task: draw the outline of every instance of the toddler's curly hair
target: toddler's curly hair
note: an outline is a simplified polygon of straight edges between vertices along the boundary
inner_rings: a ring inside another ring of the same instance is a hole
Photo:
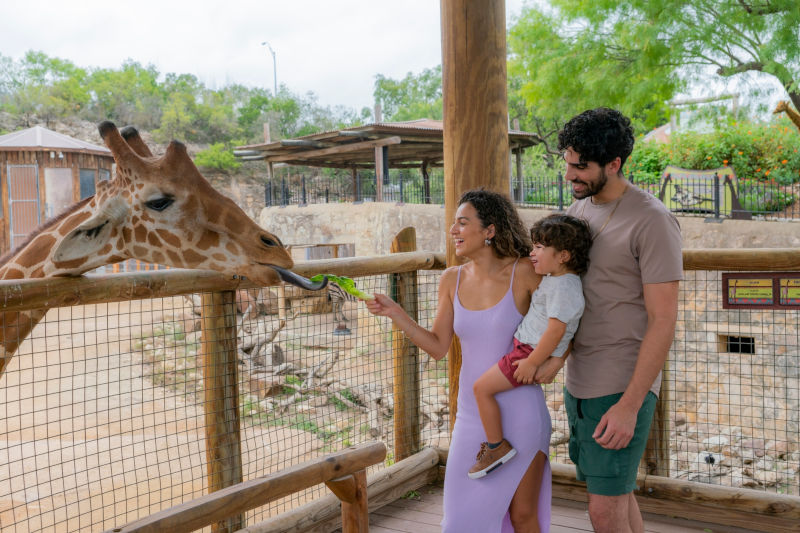
[[[565,264],[570,270],[579,275],[583,274],[588,270],[589,260],[589,253],[592,243],[592,236],[588,225],[585,221],[566,214],[552,214],[537,221],[531,228],[530,232],[532,243],[539,243],[545,246],[550,246],[559,251],[565,250],[570,253],[570,260]]]

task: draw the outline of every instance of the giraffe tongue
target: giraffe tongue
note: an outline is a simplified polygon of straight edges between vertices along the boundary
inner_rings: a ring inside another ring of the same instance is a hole
[[[319,290],[325,287],[328,282],[328,278],[324,277],[321,281],[315,283],[291,271],[272,265],[268,265],[276,271],[277,271],[281,279],[286,282],[297,286],[307,290]]]

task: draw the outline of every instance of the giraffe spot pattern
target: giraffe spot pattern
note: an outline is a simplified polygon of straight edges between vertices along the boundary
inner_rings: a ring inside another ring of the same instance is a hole
[[[145,242],[147,237],[147,230],[143,225],[138,225],[134,227],[134,238],[135,242]]]
[[[123,240],[126,242],[131,242],[132,232],[130,228],[126,227],[124,227],[122,231],[123,231]]]
[[[161,242],[155,233],[151,232],[148,232],[147,236],[147,240],[150,245],[154,247],[161,247]]]
[[[10,268],[2,274],[2,279],[22,279],[26,276],[23,272],[15,268]]]
[[[226,257],[224,254],[220,253],[213,253],[211,257],[215,260],[221,262],[225,262],[227,258]]]
[[[86,220],[91,217],[91,212],[81,212],[67,218],[62,225],[59,226],[58,231],[59,235],[65,236],[76,227]]]
[[[198,253],[193,250],[186,250],[183,252],[183,256],[187,264],[192,265],[197,265],[201,263],[206,259],[205,256]]]
[[[160,264],[164,264],[165,262],[165,257],[163,253],[156,251],[152,253],[152,258],[154,263]]]
[[[44,261],[48,256],[52,248],[56,242],[56,238],[48,233],[37,237],[16,259],[15,263],[19,266],[25,268],[35,266]]]
[[[133,251],[134,255],[137,259],[144,260],[147,255],[148,250],[144,247],[136,245],[133,246]]]
[[[203,234],[196,246],[201,250],[207,250],[212,247],[217,247],[219,244],[220,237],[218,233],[213,231],[207,230]]]
[[[234,243],[232,242],[228,242],[225,247],[227,251],[231,253],[231,254],[238,255],[239,251],[239,247]]]
[[[185,266],[183,259],[178,253],[172,250],[167,250],[166,253],[169,258],[172,265],[177,266]]]
[[[178,236],[167,230],[160,228],[155,231],[161,239],[171,246],[176,248],[180,248],[181,242]]]

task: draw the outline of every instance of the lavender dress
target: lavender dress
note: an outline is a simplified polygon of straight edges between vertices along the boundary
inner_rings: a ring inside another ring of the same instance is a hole
[[[474,463],[481,443],[486,440],[472,389],[474,381],[511,349],[513,335],[522,318],[516,307],[512,291],[514,272],[511,277],[511,285],[502,300],[491,308],[475,311],[462,308],[458,295],[461,270],[459,267],[454,304],[454,330],[460,339],[462,352],[457,414],[448,457],[444,487],[444,516],[441,529],[445,533],[513,533],[508,511],[509,505],[522,478],[539,450],[548,456],[551,422],[541,386],[529,385],[515,388],[497,395],[502,415],[504,435],[518,451],[518,455],[501,467],[485,477],[473,480],[468,477],[468,470]],[[551,472],[548,460],[542,482],[538,506],[538,514],[541,532],[548,532],[550,527],[551,493]]]

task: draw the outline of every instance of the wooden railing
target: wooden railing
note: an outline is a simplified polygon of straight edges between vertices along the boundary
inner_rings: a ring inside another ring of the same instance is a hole
[[[207,495],[164,510],[132,523],[110,530],[105,533],[155,533],[160,532],[187,533],[212,524],[226,523],[225,531],[241,530],[244,523],[230,524],[231,518],[285,496],[324,482],[340,501],[343,533],[362,533],[367,531],[369,522],[366,485],[366,468],[384,460],[387,450],[383,443],[372,442],[359,445],[293,466],[267,476],[235,484]]]
[[[236,350],[227,339],[236,339],[235,333],[220,334],[220,327],[229,330],[236,327],[233,297],[237,289],[257,287],[251,282],[214,273],[174,269],[120,275],[4,281],[0,282],[0,300],[5,311],[45,308],[163,297],[209,291],[205,303],[212,310],[203,320],[203,350],[208,356],[204,370],[207,380],[231,374],[224,369],[236,366]],[[749,519],[756,521],[769,518],[782,527],[800,523],[800,498],[745,489],[718,487],[667,478],[669,451],[666,431],[654,431],[655,439],[645,460],[649,472],[636,495],[651,503],[646,510],[706,519],[742,526]],[[212,397],[206,399],[208,466],[208,485],[214,492],[200,502],[187,502],[184,519],[192,514],[188,509],[198,509],[194,504],[213,507],[240,488],[258,485],[257,480],[241,485],[241,452],[236,429],[240,425],[236,382],[224,381],[206,389]],[[385,256],[317,260],[298,264],[294,270],[305,277],[322,272],[353,277],[393,273],[392,294],[413,317],[417,270],[443,270],[445,254],[403,251],[414,246],[411,234],[398,235],[393,255]],[[393,335],[395,390],[407,399],[395,402],[395,460],[409,459],[421,469],[414,481],[430,480],[430,450],[423,456],[418,455],[420,408],[414,392],[419,390],[418,373],[414,371],[416,349],[396,330]],[[747,250],[714,249],[710,250],[684,250],[684,270],[741,271],[800,271],[800,249],[755,249]],[[565,465],[554,465],[555,494],[565,497],[586,498],[581,484],[574,481],[574,470]],[[245,508],[227,507],[225,516],[214,514],[214,530],[234,529],[244,523],[237,517]],[[374,478],[385,498],[400,496],[391,488],[397,478],[387,474]],[[669,396],[661,398],[653,428],[667,426]],[[308,525],[314,514],[295,514],[295,519]],[[278,489],[254,489],[261,499]],[[282,473],[262,479],[272,479],[270,486],[285,478]],[[705,512],[710,508],[717,510],[706,517],[691,514]],[[347,488],[338,495],[344,499],[350,498]],[[327,520],[331,520],[329,500],[327,504]],[[280,481],[288,486],[296,481]],[[406,479],[405,490],[411,490]]]

